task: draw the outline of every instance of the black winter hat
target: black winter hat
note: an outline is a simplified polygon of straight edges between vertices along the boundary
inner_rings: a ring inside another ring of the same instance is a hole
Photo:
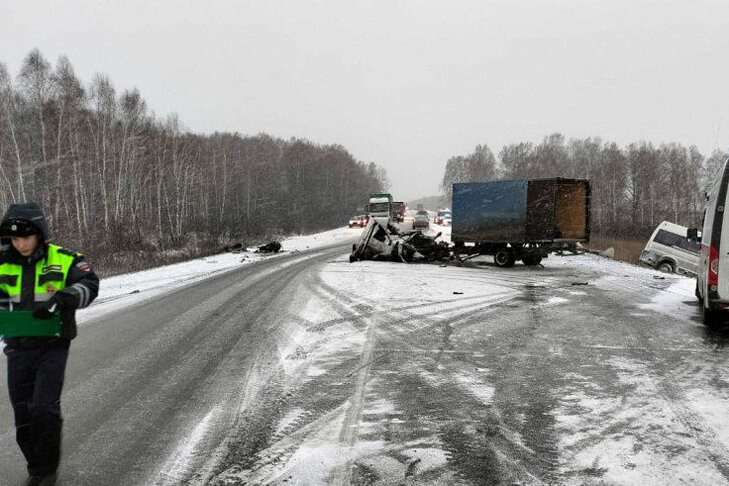
[[[33,234],[37,234],[45,241],[48,235],[48,227],[46,219],[42,211],[38,205],[34,203],[17,203],[9,206],[0,224],[0,238],[6,239],[15,236],[27,236]]]
[[[11,237],[16,236],[20,237],[27,236],[34,234],[40,234],[39,229],[29,222],[24,220],[19,219],[17,220],[10,220],[5,222],[0,228],[0,237]]]

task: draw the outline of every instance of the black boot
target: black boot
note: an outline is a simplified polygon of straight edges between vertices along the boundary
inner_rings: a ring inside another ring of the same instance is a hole
[[[51,473],[39,475],[32,475],[28,477],[23,486],[52,486],[56,484],[57,476],[55,472]]]

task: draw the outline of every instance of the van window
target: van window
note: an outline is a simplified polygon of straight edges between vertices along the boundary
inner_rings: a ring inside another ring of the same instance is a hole
[[[684,237],[664,230],[659,230],[654,239],[654,242],[668,246],[675,247],[698,254],[700,251],[700,244],[697,242],[690,241]]]

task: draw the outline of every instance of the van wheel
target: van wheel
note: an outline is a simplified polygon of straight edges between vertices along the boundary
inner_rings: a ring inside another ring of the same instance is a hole
[[[674,269],[672,264],[668,262],[663,262],[657,266],[657,270],[661,272],[668,273],[674,273]]]
[[[497,251],[494,255],[494,261],[497,267],[512,267],[514,264],[516,259],[513,251],[509,248],[504,248]]]
[[[719,324],[724,320],[726,316],[720,311],[709,309],[702,306],[703,312],[703,321],[706,326],[711,327],[717,326]]]

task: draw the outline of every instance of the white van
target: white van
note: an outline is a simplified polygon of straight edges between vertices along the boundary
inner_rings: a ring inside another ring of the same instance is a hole
[[[729,319],[729,211],[725,210],[729,205],[727,186],[729,185],[729,159],[724,165],[714,185],[708,195],[708,201],[704,216],[700,255],[697,276],[696,295],[703,307],[704,319],[705,324],[712,324],[720,320]]]
[[[663,220],[654,231],[641,254],[640,261],[663,272],[696,275],[698,267],[700,248],[700,243],[694,239],[687,238],[689,228]]]

